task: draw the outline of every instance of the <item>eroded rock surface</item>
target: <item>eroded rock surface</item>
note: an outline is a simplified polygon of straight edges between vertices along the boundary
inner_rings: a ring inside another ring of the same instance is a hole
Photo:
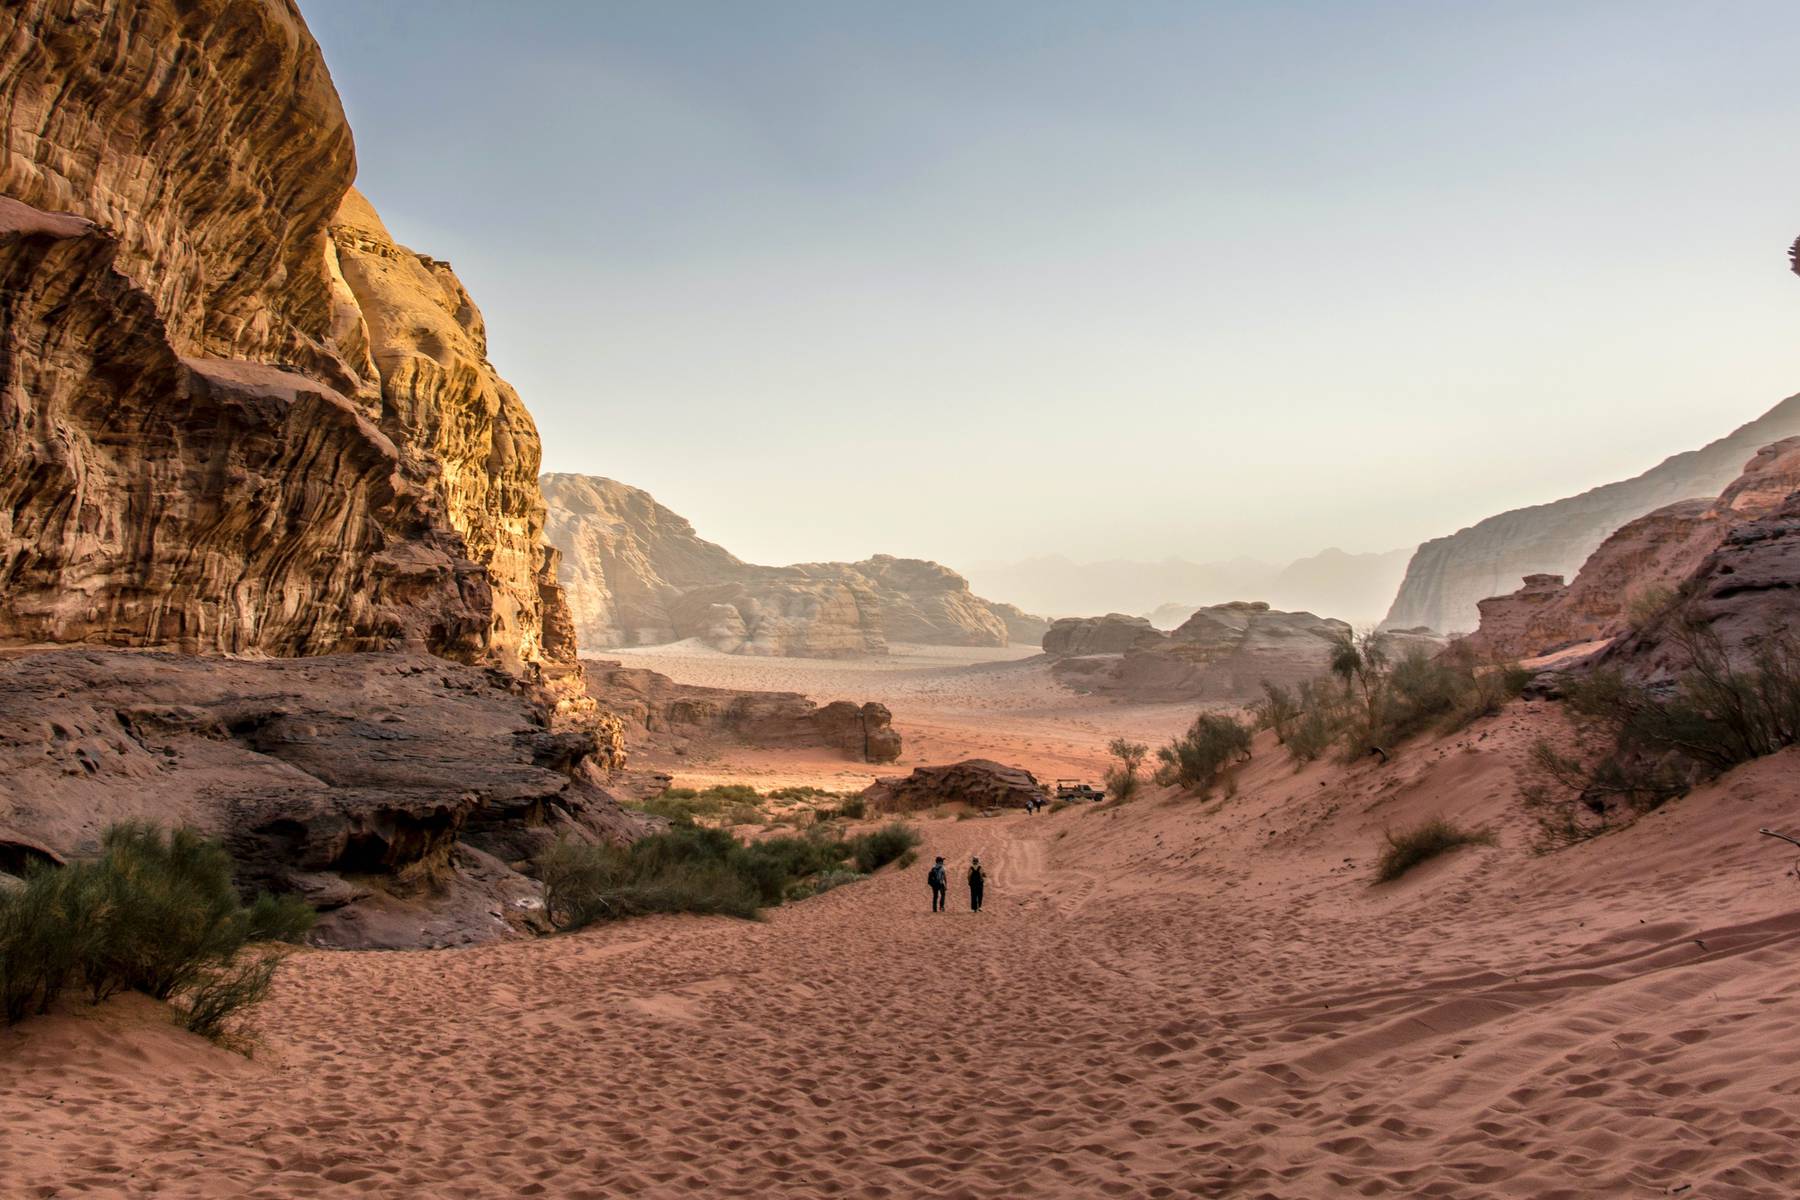
[[[950,803],[965,803],[977,808],[1023,808],[1028,803],[1048,800],[1048,792],[1030,771],[984,759],[972,759],[949,765],[918,767],[909,776],[880,778],[860,794],[869,812],[878,814],[915,812]]]
[[[292,4],[277,0],[43,1],[0,8],[0,106],[8,122],[0,153],[0,293],[0,639],[294,655],[399,647],[524,671],[575,659],[550,552],[542,545],[537,438],[528,415],[486,362],[479,314],[446,266],[395,246],[350,186],[355,167],[351,136],[317,47]]]
[[[1517,659],[1547,654],[1578,643],[1610,639],[1628,632],[1634,617],[1648,624],[1662,605],[1674,598],[1740,527],[1775,515],[1800,486],[1800,440],[1797,436],[1760,449],[1744,467],[1741,475],[1712,501],[1679,501],[1626,524],[1603,542],[1566,586],[1558,575],[1532,575],[1514,593],[1481,601],[1481,628],[1466,641],[1476,652]]]
[[[1260,696],[1264,680],[1287,687],[1328,673],[1331,640],[1351,628],[1344,622],[1302,613],[1279,612],[1263,602],[1239,602],[1198,608],[1174,631],[1157,630],[1147,619],[1112,614],[1105,618],[1059,620],[1045,639],[1045,651],[1055,657],[1051,668],[1059,680],[1076,691],[1108,695],[1139,702],[1190,700],[1246,703]],[[1396,653],[1414,642],[1435,650],[1442,640],[1416,632],[1394,632],[1388,637]]]
[[[1558,574],[1570,579],[1608,536],[1637,518],[1680,501],[1713,498],[1737,477],[1745,461],[1765,445],[1800,434],[1800,395],[1783,401],[1762,417],[1699,450],[1676,455],[1636,478],[1599,487],[1567,499],[1499,514],[1449,536],[1426,542],[1417,549],[1383,627],[1427,627],[1442,633],[1471,633],[1479,623],[1479,600],[1509,592],[1527,574]]]
[[[592,648],[657,644],[694,638],[725,652],[777,656],[838,657],[885,653],[890,642],[1001,647],[1018,638],[1035,642],[1047,624],[1009,605],[996,605],[972,594],[964,577],[936,563],[879,555],[856,563],[806,563],[777,568],[750,564],[698,536],[691,523],[638,489],[601,477],[547,473],[540,482],[550,507],[548,536],[561,555],[560,576],[582,645]]]
[[[7,841],[28,843],[65,858],[95,853],[105,828],[124,819],[190,825],[226,840],[250,884],[297,892],[328,911],[319,934],[326,944],[399,946],[459,943],[508,935],[536,924],[536,885],[511,867],[556,837],[629,839],[639,827],[605,789],[617,746],[589,730],[554,730],[550,694],[501,671],[464,666],[426,655],[356,654],[281,660],[233,661],[151,652],[68,649],[21,654],[0,661],[0,827],[16,831]]]
[[[880,703],[836,700],[822,706],[798,693],[755,692],[681,684],[658,672],[592,659],[586,664],[589,691],[601,708],[617,716],[632,730],[641,731],[642,740],[686,749],[695,739],[704,742],[721,737],[759,747],[826,747],[842,752],[849,760],[880,763],[897,760],[902,749],[901,736],[892,726],[892,713]]]

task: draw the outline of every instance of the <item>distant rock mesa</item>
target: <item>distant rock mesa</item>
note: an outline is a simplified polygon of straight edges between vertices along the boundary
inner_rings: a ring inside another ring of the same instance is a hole
[[[1000,647],[1015,641],[1036,642],[1048,625],[1011,605],[995,604],[972,594],[964,577],[934,562],[880,555],[854,563],[808,563],[776,568],[745,563],[724,548],[699,537],[691,523],[639,489],[603,477],[551,473],[540,481],[549,506],[548,537],[561,555],[561,579],[580,641],[588,649],[662,644],[692,638],[729,653],[776,656],[839,657],[886,653],[889,642]]]

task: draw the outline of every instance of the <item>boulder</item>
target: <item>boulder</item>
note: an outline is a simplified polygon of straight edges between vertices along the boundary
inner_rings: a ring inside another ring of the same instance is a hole
[[[880,814],[916,812],[949,803],[966,803],[977,808],[1026,807],[1027,802],[1047,801],[1049,794],[1030,771],[984,759],[973,759],[949,765],[917,767],[908,777],[882,777],[860,793],[868,812]]]

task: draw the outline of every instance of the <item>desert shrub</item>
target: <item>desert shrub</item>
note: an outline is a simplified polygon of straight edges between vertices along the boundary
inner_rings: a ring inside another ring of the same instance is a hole
[[[207,968],[199,974],[186,996],[183,1023],[189,1030],[215,1040],[221,1040],[236,1033],[239,1019],[249,1010],[267,998],[280,960],[278,953],[244,953],[232,962]]]
[[[1191,791],[1206,793],[1228,766],[1249,756],[1252,731],[1233,717],[1221,714],[1200,714],[1188,731],[1157,751],[1159,761],[1158,782],[1178,785]]]
[[[896,860],[919,845],[921,838],[916,830],[900,822],[892,822],[878,829],[851,839],[848,844],[851,859],[858,870],[866,874]]]
[[[1490,831],[1464,829],[1441,817],[1426,820],[1417,825],[1397,832],[1390,830],[1384,834],[1385,846],[1376,861],[1375,883],[1391,882],[1425,861],[1462,846],[1495,844],[1495,837]]]
[[[192,1028],[218,1033],[242,1010],[265,996],[269,985],[247,986],[265,973],[272,980],[275,961],[252,972],[239,956],[250,943],[278,939],[297,940],[312,926],[313,912],[297,898],[262,896],[246,908],[232,884],[232,860],[220,844],[184,828],[166,833],[148,825],[126,824],[107,830],[98,861],[33,871],[22,890],[0,897],[0,1004],[9,1022],[45,1008],[68,986],[81,984],[95,1003],[127,988],[182,1005]]]
[[[702,818],[724,818],[740,823],[757,823],[743,819],[745,810],[754,811],[760,821],[760,804],[762,799],[753,787],[740,784],[729,784],[700,789],[669,787],[659,794],[634,805],[638,810],[676,822],[691,821]]]
[[[825,893],[845,884],[857,882],[867,878],[866,874],[842,868],[835,868],[820,874],[810,881],[797,886],[791,898],[798,899]]]
[[[82,969],[94,934],[93,917],[80,890],[73,887],[76,869],[35,865],[28,870],[22,889],[0,893],[0,1018],[10,1025],[35,1012],[46,1011]]]
[[[1734,767],[1800,742],[1800,642],[1785,634],[1765,641],[1743,666],[1733,662],[1714,633],[1705,627],[1686,623],[1673,629],[1671,638],[1687,662],[1673,687],[1653,687],[1629,682],[1616,672],[1603,671],[1565,683],[1567,707],[1575,727],[1575,748],[1566,754],[1542,739],[1531,750],[1535,774],[1523,791],[1537,818],[1546,849],[1604,831],[1615,812],[1629,820]]]
[[[1134,742],[1122,737],[1116,737],[1109,743],[1107,752],[1117,760],[1117,765],[1106,772],[1103,780],[1107,794],[1116,804],[1130,801],[1140,789],[1141,781],[1139,770],[1149,753],[1149,747],[1143,743]]]
[[[1302,711],[1300,703],[1290,691],[1266,679],[1261,682],[1264,698],[1249,705],[1255,728],[1272,730],[1275,734],[1277,743],[1285,745]]]
[[[1296,712],[1288,727],[1284,744],[1291,758],[1299,765],[1315,760],[1335,743],[1346,723],[1345,700],[1326,680],[1302,682],[1298,687],[1295,696]]]
[[[918,856],[916,849],[907,849],[895,862],[896,868],[903,870],[909,868],[917,862]]]
[[[643,838],[628,847],[560,842],[541,855],[536,865],[545,891],[545,911],[554,928],[570,930],[603,920],[662,912],[684,912],[754,918],[763,907],[815,892],[814,883],[828,875],[867,874],[907,853],[920,842],[917,832],[898,823],[845,842],[816,830],[802,836],[767,837],[744,844],[722,829],[686,824]],[[846,858],[854,864],[856,872],[846,871]]]

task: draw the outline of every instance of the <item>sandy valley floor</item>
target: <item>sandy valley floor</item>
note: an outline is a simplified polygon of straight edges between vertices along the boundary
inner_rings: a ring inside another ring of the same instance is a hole
[[[774,911],[765,923],[669,917],[463,952],[296,953],[256,1025],[262,1046],[251,1061],[176,1032],[143,1000],[35,1020],[0,1034],[0,1191],[9,1196],[836,1197],[1608,1197],[1790,1198],[1800,1177],[1800,892],[1791,852],[1755,830],[1800,825],[1800,751],[1756,763],[1625,831],[1549,856],[1531,856],[1509,782],[1522,741],[1544,717],[1525,704],[1456,738],[1417,746],[1386,768],[1290,767],[1264,737],[1230,801],[1150,797],[1122,808],[923,822],[927,851],[992,865],[989,911],[929,914],[920,864]],[[1500,830],[1500,846],[1463,850],[1382,888],[1367,884],[1368,862],[1383,826],[1443,810]]]
[[[903,773],[915,766],[983,757],[1026,767],[1047,782],[1063,776],[1098,781],[1107,764],[1106,743],[1117,735],[1154,743],[1165,741],[1192,721],[1198,706],[1187,704],[1127,705],[1075,694],[1052,679],[1047,660],[1032,647],[983,648],[895,645],[890,656],[847,660],[763,658],[723,654],[692,642],[641,649],[607,650],[596,655],[655,670],[686,684],[803,693],[822,703],[838,698],[887,704],[905,743],[900,763],[880,766],[846,762],[837,753],[772,752],[733,747],[685,759],[660,759],[649,763],[687,786],[746,781],[763,788],[805,783],[837,790],[858,790],[877,776]]]

